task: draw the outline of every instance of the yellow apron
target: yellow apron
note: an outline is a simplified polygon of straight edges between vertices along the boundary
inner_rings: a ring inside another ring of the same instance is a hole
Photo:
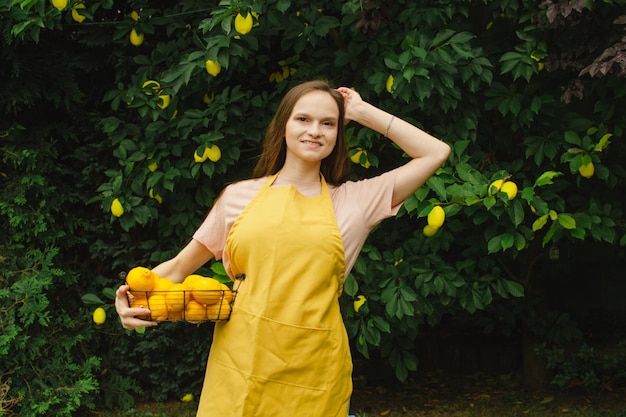
[[[345,267],[344,250],[328,188],[323,178],[321,196],[305,197],[293,185],[271,188],[275,174],[263,186],[233,224],[226,243],[233,275],[244,274],[229,321],[216,324],[197,417],[347,417],[352,388],[352,362],[347,334],[341,316],[338,299],[341,293]]]

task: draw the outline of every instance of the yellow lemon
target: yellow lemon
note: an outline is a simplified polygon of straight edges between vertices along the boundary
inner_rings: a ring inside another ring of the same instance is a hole
[[[253,23],[252,14],[248,13],[245,17],[240,14],[237,14],[234,21],[235,30],[242,35],[244,35],[250,32],[252,28]]]
[[[131,293],[130,302],[130,307],[135,308],[148,308],[148,301],[147,292],[143,291],[138,291]],[[143,318],[148,318],[150,315],[137,316]]]
[[[207,158],[213,162],[218,162],[221,158],[221,152],[220,148],[216,145],[214,144],[209,148],[205,148],[204,155]]]
[[[445,220],[445,212],[441,206],[436,206],[428,213],[427,219],[428,225],[438,229],[442,226]]]
[[[503,180],[499,179],[494,181],[490,184],[488,189],[488,193],[490,196],[496,194],[501,191],[502,186],[503,184]]]
[[[193,399],[193,395],[192,393],[188,393],[184,395],[183,395],[180,400],[183,402],[191,402]]]
[[[154,172],[158,167],[158,163],[154,162],[149,165],[148,166],[149,171]]]
[[[393,89],[394,78],[393,75],[390,74],[387,79],[386,82],[386,88],[387,92],[392,93]]]
[[[121,217],[124,213],[124,209],[121,203],[118,198],[116,198],[112,201],[110,209],[113,216],[117,217]]]
[[[428,224],[424,226],[423,231],[423,235],[427,237],[431,237],[435,235],[439,229]]]
[[[208,156],[206,150],[208,148],[205,148],[205,149],[202,154],[203,155],[198,154],[198,151],[194,152],[194,160],[196,163],[200,163],[204,162],[207,158]]]
[[[213,91],[210,96],[208,93],[205,93],[202,99],[205,104],[207,104],[207,105],[212,103],[215,97],[215,95]]]
[[[223,292],[222,299],[223,302],[231,303],[233,299],[233,293],[231,289],[226,285],[222,283],[220,283],[221,288]]]
[[[165,109],[169,106],[171,98],[170,99],[170,95],[159,95],[158,97],[160,100],[158,104],[158,105],[161,109]]]
[[[216,76],[221,72],[221,65],[219,62],[210,59],[205,61],[205,67],[207,72],[211,75],[215,77]]]
[[[135,46],[141,46],[144,40],[144,34],[142,33],[138,33],[134,27],[130,32],[129,39],[131,44]]]
[[[172,309],[168,310],[168,319],[171,321],[178,321],[183,320],[184,316],[184,309],[182,310],[170,310]]]
[[[53,6],[60,11],[64,9],[67,5],[68,4],[68,0],[53,0],[51,1]]]
[[[138,266],[131,269],[128,273],[126,277],[126,282],[129,286],[131,291],[149,291],[153,290],[156,281],[159,276],[153,272],[149,269],[145,267]]]
[[[189,275],[182,281],[184,282],[182,283],[186,285],[188,289],[192,289],[195,281],[199,279],[201,279],[205,278],[204,276],[197,274],[191,274],[193,275]]]
[[[229,318],[231,310],[230,303],[223,301],[210,305],[208,305],[206,309],[207,319],[210,320],[223,320]]]
[[[163,277],[158,277],[157,275],[154,282],[153,291],[166,291],[170,289],[174,284],[174,282],[167,278]]]
[[[131,19],[136,22],[139,21],[139,17],[140,18],[137,12],[136,11],[132,11],[130,14]]]
[[[160,205],[163,201],[163,198],[158,194],[154,194],[152,187],[149,191],[149,197],[155,199]]]
[[[87,7],[82,3],[78,3],[80,4],[77,4],[72,8],[71,13],[73,20],[79,23],[82,23],[85,19],[86,17],[78,12],[79,9],[84,9]]]
[[[145,88],[151,86],[152,89],[156,91],[160,89],[160,83],[154,80],[149,80],[151,79],[147,80],[143,83],[142,88]],[[148,91],[146,91],[145,94],[148,95],[152,95],[152,92]]]
[[[361,155],[363,152],[363,150],[359,148],[359,150],[350,157],[351,161],[358,164],[360,163],[360,159]]]
[[[168,290],[166,294],[166,301],[168,308],[172,311],[181,311],[185,310],[185,307],[190,299],[191,293],[188,288],[186,284],[182,283],[174,283]]]
[[[104,323],[106,319],[106,312],[103,307],[99,307],[94,310],[92,318],[95,324],[100,325]]]
[[[589,162],[589,164],[583,165],[580,166],[578,170],[581,176],[585,178],[590,178],[594,175],[595,169],[593,162]]]
[[[168,319],[168,312],[165,295],[162,293],[154,293],[148,297],[148,307],[150,310],[150,319],[157,321],[162,321]]]
[[[187,305],[185,311],[185,320],[191,323],[198,323],[207,319],[207,313],[206,308],[204,305],[193,299],[191,299]]]
[[[222,297],[222,288],[220,282],[212,278],[205,277],[194,279],[190,285],[192,298],[201,303],[207,305],[218,303]]]
[[[130,306],[134,308],[147,308],[148,304],[147,297],[147,292],[143,291],[133,291],[135,292],[131,292],[130,302]]]
[[[513,200],[516,196],[518,192],[518,188],[516,184],[511,181],[507,181],[503,183],[500,191],[505,192],[508,196],[508,200]]]
[[[353,305],[354,311],[357,312],[358,312],[361,307],[366,301],[366,297],[362,295],[358,295],[356,300],[354,300]]]

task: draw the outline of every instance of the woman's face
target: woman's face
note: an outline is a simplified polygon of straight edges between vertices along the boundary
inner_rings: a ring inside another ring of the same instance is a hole
[[[313,163],[319,165],[323,159],[330,155],[334,148],[337,141],[339,109],[335,101],[329,93],[321,91],[311,91],[300,98],[296,103],[285,127],[285,137],[287,150],[285,164]]]

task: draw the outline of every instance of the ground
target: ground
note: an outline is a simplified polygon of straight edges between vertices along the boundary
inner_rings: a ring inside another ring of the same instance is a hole
[[[387,381],[383,384],[371,383],[364,377],[356,376],[351,411],[357,417],[498,417],[626,417],[626,387],[612,387],[606,386],[592,390],[580,388],[572,388],[565,390],[555,388],[535,389],[528,389],[521,386],[513,375],[491,376],[453,377],[434,372],[403,384]],[[177,401],[158,403],[137,401],[136,408],[117,414],[103,413],[108,417],[194,417],[197,404],[195,400],[188,403]]]
[[[352,402],[351,412],[357,415],[372,416],[405,417],[456,417],[491,416],[495,417],[524,416],[562,416],[626,417],[626,387],[619,388],[603,387],[593,391],[580,388],[561,390],[553,387],[544,389],[526,389],[516,382],[515,375],[458,377],[452,378],[440,373],[431,373],[416,380],[410,381],[402,385],[382,386],[370,386],[363,381],[355,380],[355,390]]]

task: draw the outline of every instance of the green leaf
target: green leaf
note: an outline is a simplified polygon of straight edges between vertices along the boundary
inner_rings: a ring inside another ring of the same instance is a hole
[[[594,147],[594,151],[599,152],[600,152],[607,148],[610,143],[612,143],[608,140],[614,135],[611,133],[605,133],[599,141]]]
[[[95,304],[99,304],[101,305],[106,303],[96,295],[91,293],[86,293],[88,294],[84,294],[81,298],[81,301],[86,304],[94,305]]]
[[[502,247],[502,237],[503,236],[499,235],[490,239],[488,243],[488,252],[490,253],[494,253],[499,252]]]
[[[546,171],[536,180],[534,186],[538,187],[546,185],[553,184],[553,178],[555,178],[563,174],[561,172],[553,171]]]
[[[497,200],[496,200],[495,196],[490,196],[486,198],[485,198],[483,202],[483,204],[488,210],[492,208],[496,203]]]
[[[549,216],[548,217],[548,214],[541,216],[534,221],[531,229],[535,232],[543,228],[547,222]]]
[[[287,11],[289,8],[291,4],[291,0],[278,0],[276,4],[276,9],[283,13]]]
[[[572,131],[566,131],[564,135],[564,138],[566,142],[576,145],[580,147],[582,146],[582,142],[581,139],[576,132]]]
[[[513,234],[511,233],[506,233],[502,235],[501,244],[502,248],[505,250],[510,248],[513,247],[513,246],[515,242],[515,238]]]
[[[391,331],[391,326],[389,322],[383,318],[381,317],[375,316],[377,317],[373,317],[373,324],[381,331],[386,333],[390,333]]]
[[[524,209],[519,199],[517,199],[512,202],[510,207],[508,211],[509,211],[509,215],[514,226],[517,227],[522,223],[525,217]]]
[[[353,274],[349,274],[344,283],[344,292],[349,296],[354,297],[357,293],[359,289],[358,281],[354,278]]]
[[[515,281],[509,280],[503,280],[504,283],[509,294],[513,296],[514,297],[523,297],[524,295],[524,286],[519,283]]]
[[[571,216],[566,214],[559,214],[557,219],[559,223],[563,228],[568,229],[575,229],[576,227],[576,223],[575,219]]]
[[[431,176],[427,182],[428,187],[432,189],[437,195],[441,200],[446,200],[447,196],[445,184],[442,179],[436,176]]]
[[[473,305],[476,309],[483,310],[486,305],[484,301],[485,298],[484,289],[481,289],[478,285],[474,285],[471,291],[472,295],[472,301]]]
[[[215,274],[220,275],[227,275],[225,268],[222,262],[215,262],[211,265],[211,269]]]
[[[115,289],[114,289],[110,287],[107,287],[102,290],[104,296],[111,300],[115,300],[116,296],[115,293]]]

